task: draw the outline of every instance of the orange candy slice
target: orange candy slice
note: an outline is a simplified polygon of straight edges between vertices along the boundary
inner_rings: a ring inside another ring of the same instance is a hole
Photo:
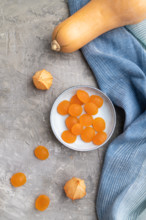
[[[79,123],[77,123],[73,125],[71,129],[72,134],[75,135],[80,135],[81,134],[83,130],[83,126]]]
[[[85,142],[87,142],[87,143],[92,141],[92,140],[95,135],[95,130],[91,127],[86,127],[83,131],[81,135],[81,139]]]
[[[11,178],[11,180],[10,180],[12,185],[15,187],[19,187],[25,184],[27,180],[26,181],[26,177],[24,173],[18,173],[14,174]]]
[[[70,131],[72,127],[72,126],[77,123],[78,123],[78,119],[77,118],[73,116],[68,116],[70,117],[67,117],[65,121],[66,126]]]
[[[71,104],[68,111],[71,116],[75,116],[75,117],[79,116],[82,112],[83,110],[81,106],[82,105],[76,104]]]
[[[83,126],[87,126],[87,127],[91,125],[92,125],[93,120],[92,116],[87,114],[82,114],[84,115],[81,115],[79,120],[81,125]]]
[[[72,97],[70,101],[71,104],[78,104],[82,105],[83,103],[78,99],[77,95],[76,95],[72,96]]]
[[[103,118],[98,117],[99,118],[95,118],[93,121],[93,126],[94,128],[97,132],[102,131],[104,130],[106,126],[105,122]]]
[[[94,103],[90,102],[88,103],[86,103],[84,107],[85,112],[90,115],[94,115],[98,113],[98,109],[96,105]]]
[[[71,132],[67,130],[63,132],[61,136],[63,140],[67,143],[74,143],[76,140],[76,136],[71,133]]]
[[[93,143],[96,145],[100,145],[104,143],[105,142],[107,138],[107,134],[105,132],[101,131],[102,132],[98,132],[93,138]]]
[[[62,115],[64,115],[68,114],[68,110],[70,105],[70,102],[66,100],[65,100],[60,103],[59,104],[57,108],[58,113]]]
[[[48,208],[50,201],[49,197],[45,195],[41,195],[39,196],[38,196],[35,202],[35,206],[37,210],[42,211],[46,210]]]
[[[34,153],[37,158],[41,160],[45,160],[49,157],[49,153],[47,148],[43,146],[39,146],[35,148]]]
[[[77,96],[79,100],[83,103],[87,103],[89,100],[89,95],[86,91],[82,90],[78,90],[77,92]]]
[[[93,96],[90,96],[89,102],[90,102],[94,103],[99,109],[103,104],[103,99],[99,96],[95,95],[91,95]]]

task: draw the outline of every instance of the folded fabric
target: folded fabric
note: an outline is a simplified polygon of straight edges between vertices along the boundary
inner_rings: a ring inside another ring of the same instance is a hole
[[[146,219],[144,216],[143,212],[146,207],[146,110],[146,53],[144,49],[133,35],[123,27],[108,32],[97,38],[82,48],[82,51],[96,78],[100,89],[110,97],[114,104],[122,108],[125,113],[125,117],[124,132],[109,145],[105,158],[98,192],[96,208],[99,220],[136,220],[141,215],[144,220]],[[89,0],[69,0],[69,6],[71,15],[87,3]]]
[[[139,23],[134,25],[129,25],[125,27],[137,38],[144,48],[146,48],[146,20],[143,21]]]

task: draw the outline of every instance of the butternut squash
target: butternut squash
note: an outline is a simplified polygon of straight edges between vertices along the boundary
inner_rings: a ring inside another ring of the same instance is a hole
[[[134,24],[139,22],[146,18],[146,0],[106,0],[91,0],[90,2],[74,14],[58,25],[54,30],[52,36],[52,41],[51,46],[52,50],[59,51],[67,53],[73,52],[79,49],[89,42],[97,37],[102,34],[112,29],[126,25],[130,24]]]

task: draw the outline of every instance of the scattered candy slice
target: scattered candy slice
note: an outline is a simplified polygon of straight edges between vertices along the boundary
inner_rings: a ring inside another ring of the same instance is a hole
[[[65,121],[66,126],[70,131],[72,127],[72,126],[77,123],[78,123],[78,119],[77,118],[73,116],[68,116],[70,117],[67,117]]]
[[[76,140],[76,136],[71,133],[71,132],[67,130],[63,132],[61,136],[63,140],[67,143],[74,143]]]
[[[68,110],[70,105],[70,102],[66,100],[65,100],[60,103],[59,104],[57,108],[58,113],[62,115],[64,115],[68,114]]]
[[[82,90],[78,90],[77,92],[77,96],[79,100],[83,103],[87,103],[89,100],[89,95],[86,91]]]
[[[107,134],[105,132],[101,131],[102,132],[98,132],[93,138],[93,143],[96,145],[100,145],[104,143],[105,142],[107,138]]]
[[[47,148],[43,146],[39,146],[35,148],[34,153],[37,158],[41,160],[45,160],[49,157],[49,153]]]
[[[11,177],[11,181],[10,179],[12,185],[15,187],[19,187],[25,184],[27,180],[25,174],[23,173],[16,173]]]
[[[93,120],[92,116],[87,114],[82,114],[84,115],[81,115],[79,120],[81,125],[83,126],[87,126],[87,127],[91,125],[92,125]]]
[[[95,118],[93,121],[93,127],[97,132],[102,131],[104,130],[106,126],[105,122],[103,118],[97,117],[99,118]]]
[[[71,104],[78,104],[82,105],[83,103],[78,99],[77,95],[76,95],[72,96],[72,97],[70,101]]]
[[[98,109],[96,105],[94,103],[90,102],[88,103],[86,103],[84,107],[85,112],[90,115],[94,115],[98,113]]]
[[[72,134],[75,135],[80,135],[81,134],[83,130],[83,126],[79,123],[77,123],[73,125],[71,129]]]
[[[87,142],[87,143],[92,141],[92,140],[95,135],[95,130],[91,127],[86,127],[83,131],[81,135],[81,139],[85,142]]]
[[[50,201],[49,197],[45,195],[41,195],[39,196],[38,196],[35,202],[35,206],[37,210],[42,211],[46,210],[48,208]]]
[[[81,106],[82,105],[76,104],[71,104],[69,108],[68,112],[71,116],[75,116],[75,117],[79,116],[82,112],[83,110]]]
[[[93,102],[99,109],[103,104],[103,99],[99,96],[95,95],[91,95],[93,96],[90,96],[89,102]]]

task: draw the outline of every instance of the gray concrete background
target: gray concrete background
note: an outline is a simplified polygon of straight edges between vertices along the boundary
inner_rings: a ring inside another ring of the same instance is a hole
[[[25,1],[19,0],[0,0],[0,220],[23,220],[27,219],[32,220],[43,220],[47,219],[54,220],[96,220],[95,203],[99,178],[103,159],[106,146],[95,151],[89,152],[76,152],[68,149],[59,143],[54,136],[51,130],[49,120],[49,115],[52,104],[58,95],[64,90],[72,86],[79,84],[97,86],[93,76],[80,51],[70,54],[54,53],[50,48],[51,35],[54,27],[68,16],[68,11],[67,2],[63,0],[39,0],[41,1],[29,0]],[[73,202],[65,197],[63,187],[66,181],[73,176],[76,176],[84,179],[87,187],[87,194],[85,198],[81,200]],[[32,77],[34,73],[43,68],[51,72],[54,78],[52,88],[48,91],[39,91],[35,89],[32,83]],[[45,194],[49,196],[51,200],[49,208],[44,212],[38,212],[34,207],[35,198],[40,194]],[[10,183],[10,177],[17,172],[24,172],[27,177],[27,182],[23,187],[17,188],[13,188]],[[47,147],[50,153],[50,157],[45,161],[39,161],[34,157],[33,150],[38,145],[43,145]],[[122,130],[123,113],[118,109],[117,118],[117,126],[113,138],[119,134]]]

